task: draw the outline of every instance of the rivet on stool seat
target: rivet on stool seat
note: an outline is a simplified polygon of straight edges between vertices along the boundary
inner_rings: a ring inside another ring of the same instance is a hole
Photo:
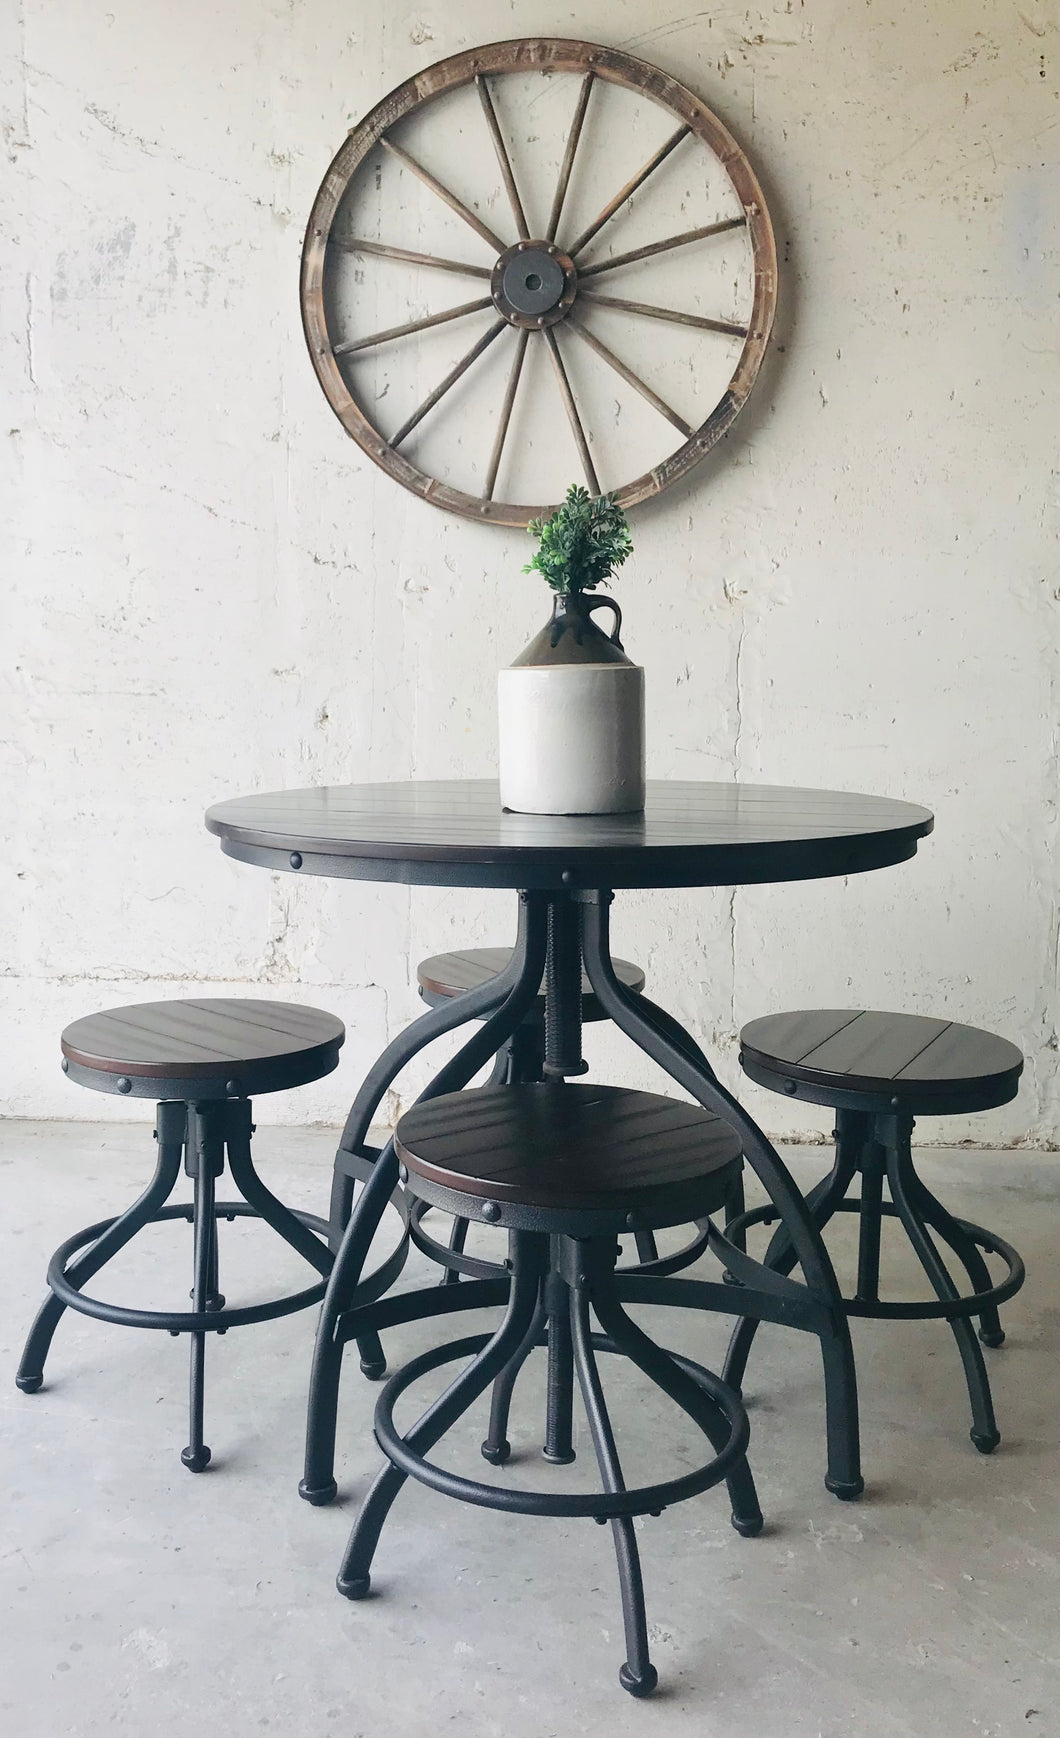
[[[979,1339],[992,1348],[1004,1343],[997,1307],[1016,1293],[1026,1277],[1020,1255],[998,1235],[951,1215],[926,1187],[914,1168],[910,1139],[916,1115],[969,1113],[1006,1103],[1016,1095],[1024,1058],[1016,1046],[990,1032],[942,1019],[865,1010],[798,1010],[749,1022],[740,1035],[740,1064],[751,1079],[772,1090],[836,1109],[834,1168],[806,1197],[813,1217],[822,1230],[837,1210],[860,1215],[857,1290],[844,1302],[848,1315],[884,1319],[946,1319],[951,1325],[962,1359],[974,1417],[970,1437],[979,1451],[988,1454],[1000,1443],[985,1364],[969,1319],[980,1317]],[[936,1294],[937,1302],[888,1302],[879,1298],[880,1231],[882,1217],[899,1218]],[[740,1384],[757,1323],[745,1319],[737,1328],[726,1369],[730,1381]],[[782,1274],[790,1273],[795,1260],[787,1234],[778,1230],[769,1246],[765,1262]],[[948,1245],[968,1273],[973,1293],[960,1296],[931,1235]],[[1003,1281],[993,1284],[981,1251],[997,1254],[1009,1269]],[[776,1219],[772,1208],[757,1208],[733,1222],[739,1228]],[[844,1198],[857,1173],[861,1175],[860,1198]],[[892,1199],[882,1199],[885,1181]]]

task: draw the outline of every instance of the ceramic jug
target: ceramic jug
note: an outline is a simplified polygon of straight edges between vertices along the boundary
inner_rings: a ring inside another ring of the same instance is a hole
[[[552,619],[498,678],[501,804],[507,809],[537,814],[605,814],[640,811],[644,805],[644,671],[626,656],[620,638],[621,610],[612,597],[563,592],[555,596]],[[609,636],[591,618],[598,608],[613,611],[614,625]]]

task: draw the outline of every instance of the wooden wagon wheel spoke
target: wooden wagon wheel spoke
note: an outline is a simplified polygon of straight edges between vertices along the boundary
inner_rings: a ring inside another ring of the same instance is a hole
[[[492,501],[504,445],[510,421],[530,335],[529,329],[524,328],[518,332],[516,351],[509,376],[501,411],[501,415],[488,466],[483,493],[485,501]]]
[[[390,446],[397,449],[403,441],[488,347],[505,328],[505,320],[497,321],[465,354],[406,421],[391,439]]]
[[[576,318],[572,316],[568,322],[569,327],[598,355],[665,418],[687,438],[691,438],[695,432],[692,426],[674,410],[626,364],[621,361],[608,347]]]
[[[524,210],[518,190],[509,156],[501,131],[492,97],[485,79],[481,74],[475,80],[487,123],[496,151],[503,181],[512,207],[518,233],[521,239],[529,241],[530,235]]]
[[[648,244],[611,257],[599,263],[579,268],[579,279],[591,277],[689,244],[696,241],[744,227],[747,221],[746,216],[742,215],[690,230],[654,243]]]
[[[643,184],[684,138],[689,136],[691,129],[686,124],[676,130],[641,168],[620,190],[567,250],[572,259],[576,259],[579,253],[620,208]]]
[[[498,253],[504,252],[505,243],[451,191],[405,150],[385,136],[378,142],[429,188],[452,210],[459,216]]]
[[[653,305],[586,291],[583,298],[588,305],[605,307],[714,332],[747,338],[748,326],[739,323],[722,321]]]
[[[601,493],[600,486],[590,453],[587,441],[554,331],[547,328],[542,332],[550,352],[560,392],[579,454],[590,493],[595,496]]]
[[[590,70],[583,81],[567,141],[558,179],[546,233],[546,241],[555,242],[558,227],[569,184],[595,74]]]
[[[334,240],[332,244],[338,251],[368,254],[441,270],[452,273],[489,279],[491,275],[491,268],[453,260],[381,243],[360,239]]]
[[[492,298],[487,296],[387,329],[357,340],[350,340],[334,345],[333,352],[336,356],[347,355],[397,339],[492,307]]]
[[[569,479],[566,438],[555,439],[560,397],[588,489],[607,487],[626,510],[666,489],[689,472],[732,425],[758,376],[772,328],[777,292],[776,246],[760,185],[739,144],[700,98],[659,69],[614,48],[555,38],[531,38],[476,47],[429,66],[385,97],[350,132],[325,175],[310,215],[302,258],[302,315],[310,356],[330,405],[361,449],[398,482],[434,505],[482,521],[515,527],[547,514]],[[425,397],[419,346],[395,342],[482,312],[491,324]],[[359,255],[478,280],[462,303],[423,314],[414,273],[380,272],[365,289]],[[431,225],[445,232],[435,201],[410,200],[407,170],[491,250],[480,264],[432,251]],[[637,213],[653,220],[639,232],[659,238],[613,251],[591,245],[636,195]],[[618,177],[597,183],[610,162],[610,134],[627,132],[642,167],[585,222]],[[376,407],[393,384],[393,401],[417,404],[393,437],[380,428]],[[452,390],[507,328],[515,334],[511,354],[479,369],[460,393]],[[608,273],[636,265],[638,299],[604,294]],[[471,417],[488,428],[489,454],[480,466],[459,423]],[[409,444],[425,456],[413,463],[403,450],[409,436],[438,405],[434,439]],[[594,425],[599,382],[613,393],[623,414]],[[479,212],[493,216],[498,195],[512,213],[510,245]],[[396,194],[383,242],[364,218]],[[558,129],[535,106],[546,89],[558,97]],[[690,258],[679,251],[728,234],[729,245]],[[550,206],[544,232],[533,227],[536,189]],[[622,456],[657,450],[640,475]],[[587,366],[593,397],[582,392],[571,359]],[[681,173],[656,174],[682,143]],[[451,174],[467,192],[467,203],[426,164]],[[422,239],[396,226],[423,217]],[[365,315],[384,295],[393,299],[383,315]],[[659,145],[652,108],[667,116]],[[456,146],[439,133],[449,123],[460,131]],[[535,331],[544,341],[536,358],[528,340]],[[721,346],[711,333],[740,341]]]

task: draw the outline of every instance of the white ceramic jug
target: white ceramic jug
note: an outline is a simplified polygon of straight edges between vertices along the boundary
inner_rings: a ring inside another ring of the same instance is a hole
[[[556,596],[552,620],[498,679],[501,802],[506,809],[543,814],[602,814],[640,811],[644,806],[644,671],[626,657],[620,641],[621,611],[612,598],[563,593]],[[591,620],[593,608],[609,607],[616,617],[610,637]]]

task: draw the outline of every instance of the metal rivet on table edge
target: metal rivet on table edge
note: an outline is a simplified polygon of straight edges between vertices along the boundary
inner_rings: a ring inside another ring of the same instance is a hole
[[[891,1098],[890,1103],[892,1108],[896,1110],[900,1108],[900,1104],[901,1102],[899,1097],[896,1096]]]
[[[575,879],[574,872],[568,869],[561,872],[561,882],[565,885],[571,885]]]
[[[491,1223],[495,1223],[501,1218],[501,1208],[494,1202],[486,1201],[481,1210],[483,1219]]]
[[[784,1083],[784,1092],[789,1095],[794,1095],[797,1090],[797,1084],[794,1080],[790,1080]]]
[[[643,1218],[641,1214],[635,1211],[631,1211],[626,1216],[625,1223],[627,1228],[631,1230],[638,1229],[643,1223]]]
[[[289,859],[290,867],[295,870],[301,869],[303,860],[301,854],[297,852],[291,852]]]
[[[240,1086],[238,1080],[232,1079],[225,1083],[225,1091],[228,1096],[238,1096],[240,1092]]]
[[[118,1078],[117,1083],[117,1091],[122,1094],[129,1094],[132,1090],[132,1081],[127,1077],[123,1076]]]
[[[399,1179],[402,1184],[407,1184],[409,1175],[407,1167],[403,1164],[399,1164]]]
[[[63,1056],[61,1063],[61,1068],[64,1073],[69,1073],[69,1059]]]

